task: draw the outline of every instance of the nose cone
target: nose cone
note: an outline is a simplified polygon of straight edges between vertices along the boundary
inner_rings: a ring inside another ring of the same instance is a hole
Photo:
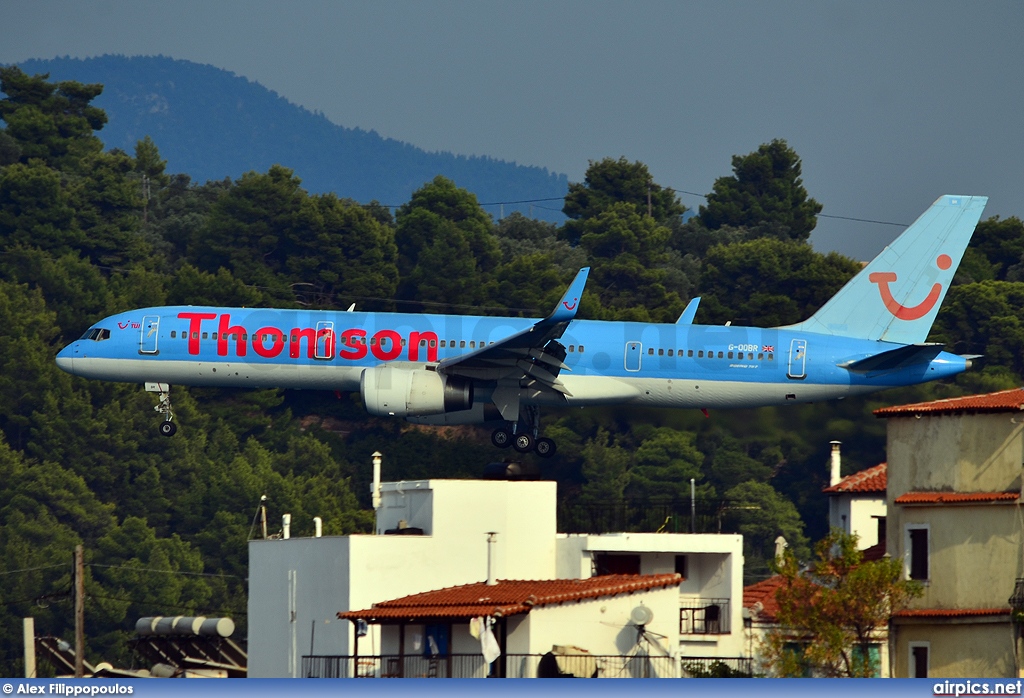
[[[56,363],[59,368],[69,373],[74,373],[73,366],[74,344],[69,345],[59,352],[56,358]]]

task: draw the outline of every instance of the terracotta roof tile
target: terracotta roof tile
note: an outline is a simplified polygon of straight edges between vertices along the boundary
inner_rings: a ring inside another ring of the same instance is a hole
[[[1020,492],[975,492],[971,493],[953,492],[909,492],[898,497],[894,500],[896,504],[911,505],[954,504],[961,504],[1007,502],[1014,502],[1020,499]]]
[[[834,494],[847,493],[885,493],[887,482],[887,463],[877,465],[842,478],[837,484],[823,489],[824,493]]]
[[[571,601],[605,597],[679,585],[681,578],[677,573],[649,575],[609,575],[580,579],[540,580],[499,580],[497,584],[490,586],[483,582],[416,594],[375,604],[370,609],[337,613],[339,618],[372,620],[387,618],[469,618],[477,616],[505,616],[529,612],[534,607]]]
[[[897,417],[921,414],[980,413],[989,412],[1012,412],[1024,410],[1024,388],[1017,388],[988,394],[967,396],[891,407],[874,410],[876,417]]]
[[[905,609],[894,614],[894,617],[905,618],[939,618],[973,616],[984,616],[1009,615],[1012,609],[1008,608],[986,608],[964,609]]]
[[[884,540],[875,545],[867,548],[862,551],[862,560],[866,562],[879,560],[883,559],[886,553],[886,544]]]
[[[776,621],[779,610],[779,606],[776,600],[776,592],[785,585],[785,578],[779,574],[769,578],[745,587],[743,591],[743,607],[752,609],[759,603],[761,608],[757,615],[760,620]]]

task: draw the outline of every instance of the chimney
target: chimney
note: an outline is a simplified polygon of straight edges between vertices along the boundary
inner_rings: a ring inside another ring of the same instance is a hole
[[[841,480],[840,469],[841,460],[840,451],[841,442],[835,440],[830,442],[831,446],[830,469],[830,477],[829,486],[834,486]]]
[[[371,496],[372,506],[375,511],[381,507],[381,465],[382,455],[379,451],[375,451],[371,456],[372,460],[373,470],[371,490]]]
[[[285,513],[282,517],[282,539],[290,539],[291,514]]]
[[[494,578],[493,567],[493,549],[496,538],[497,532],[487,532],[487,579],[486,584],[489,586],[498,584]]]

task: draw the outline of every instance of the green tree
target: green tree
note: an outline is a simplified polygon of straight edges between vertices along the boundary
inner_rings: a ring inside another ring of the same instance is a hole
[[[570,219],[563,228],[563,236],[573,244],[577,244],[584,232],[579,222],[596,217],[616,204],[622,203],[631,204],[637,212],[647,215],[649,210],[651,218],[662,224],[681,217],[686,210],[672,190],[663,187],[654,182],[647,166],[640,162],[629,162],[624,156],[618,159],[608,158],[590,162],[582,183],[570,183],[562,211]]]
[[[759,227],[771,236],[802,241],[807,240],[816,223],[816,216],[822,209],[821,204],[809,197],[801,179],[801,162],[795,151],[783,139],[775,139],[769,143],[761,145],[758,150],[745,156],[732,156],[733,176],[717,178],[705,205],[701,206],[699,215],[704,225],[713,230],[726,225],[736,227]]]
[[[107,120],[106,113],[89,103],[102,92],[102,85],[94,84],[88,85],[71,81],[49,83],[49,74],[28,76],[16,66],[0,67],[0,89],[6,96],[0,103],[0,117],[6,124],[6,133],[15,143],[20,153],[19,161],[26,164],[35,157],[54,168],[75,167],[88,155],[102,151],[102,143],[93,132],[102,129]]]
[[[770,327],[794,323],[807,318],[840,289],[861,268],[858,263],[837,253],[820,254],[804,243],[766,238],[713,247],[705,256],[699,291],[705,299],[701,306],[703,323],[719,324],[729,321],[735,324]]]
[[[918,582],[902,579],[902,560],[884,559],[866,562],[857,548],[857,537],[835,530],[815,546],[815,559],[807,569],[793,552],[788,549],[777,569],[785,582],[776,594],[779,627],[769,632],[762,648],[768,666],[778,676],[867,677],[877,676],[879,668],[871,659],[870,646],[877,643],[893,614],[904,608],[924,591]]]
[[[804,524],[795,506],[769,484],[752,480],[738,484],[724,493],[728,508],[724,514],[732,529],[743,535],[745,567],[744,573],[750,577],[761,576],[768,571],[770,562],[774,557],[776,538],[781,535],[786,539],[790,550],[799,558],[806,557],[808,550],[808,540],[804,533]]]
[[[397,225],[395,236],[398,252],[398,268],[401,278],[398,295],[402,299],[454,304],[482,304],[490,295],[487,285],[501,257],[500,248],[492,230],[492,219],[479,205],[475,196],[444,177],[439,176],[413,193],[411,200],[398,209],[396,216]]]

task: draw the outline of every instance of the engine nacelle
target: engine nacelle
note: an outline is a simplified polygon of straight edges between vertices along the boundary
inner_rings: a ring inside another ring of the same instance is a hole
[[[366,410],[372,415],[407,417],[435,415],[471,409],[473,403],[473,385],[471,381],[462,378],[443,375],[423,369],[404,369],[387,366],[380,366],[363,371],[359,387]]]

